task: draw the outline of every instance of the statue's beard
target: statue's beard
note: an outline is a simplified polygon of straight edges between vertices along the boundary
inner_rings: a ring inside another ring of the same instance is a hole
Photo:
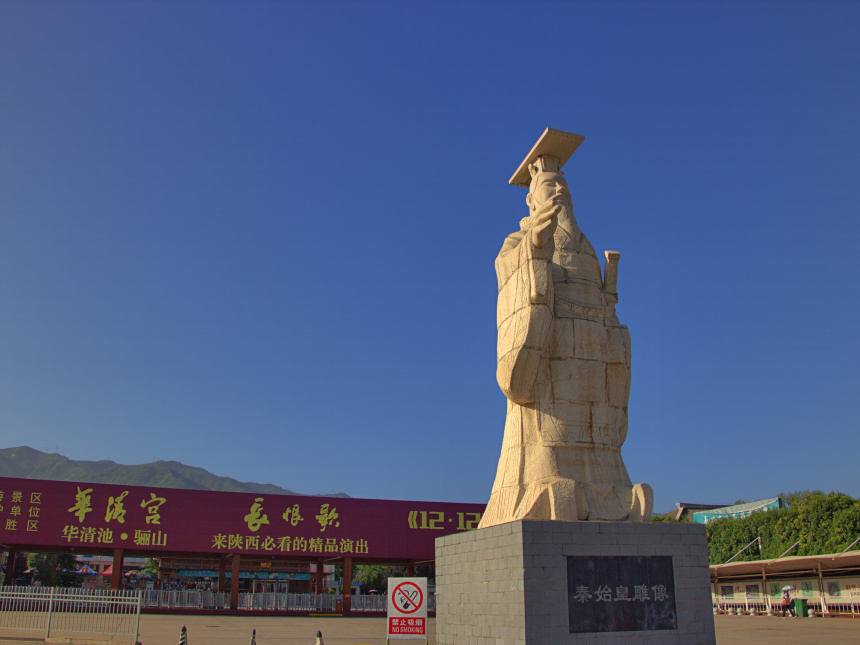
[[[561,210],[559,213],[559,221],[561,224],[562,219],[568,220],[573,218],[572,200],[569,193],[557,194],[542,203],[536,203],[534,208],[531,212],[531,216],[534,217],[556,206],[561,206]]]
[[[523,220],[522,225],[525,226],[529,219],[533,220],[540,214],[556,206],[561,207],[557,216],[557,226],[553,238],[557,248],[573,247],[581,233],[574,217],[570,193],[556,195],[540,204],[533,210],[527,220]]]
[[[558,224],[554,236],[555,243],[557,247],[573,245],[575,241],[580,234],[573,212],[572,204],[569,195],[566,195],[560,203],[561,209],[558,215]]]

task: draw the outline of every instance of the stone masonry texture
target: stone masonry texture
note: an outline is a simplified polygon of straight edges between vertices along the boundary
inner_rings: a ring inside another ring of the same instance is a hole
[[[437,645],[531,645],[606,644],[715,645],[714,621],[709,583],[707,548],[704,526],[692,524],[532,521],[523,520],[436,539]],[[569,633],[567,570],[567,556],[672,556],[678,630]]]

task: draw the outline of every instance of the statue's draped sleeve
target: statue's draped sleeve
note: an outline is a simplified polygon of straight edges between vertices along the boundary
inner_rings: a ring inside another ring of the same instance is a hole
[[[519,404],[527,404],[534,401],[534,388],[540,357],[549,334],[552,320],[553,289],[551,271],[551,260],[555,244],[550,240],[541,248],[536,248],[531,242],[529,231],[525,229],[507,237],[495,263],[499,287],[497,318],[498,332],[497,363],[497,381],[508,399]]]

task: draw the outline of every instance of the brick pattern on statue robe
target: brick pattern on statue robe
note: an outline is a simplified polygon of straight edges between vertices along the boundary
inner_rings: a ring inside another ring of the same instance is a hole
[[[539,515],[546,512],[554,519],[625,519],[631,499],[631,483],[619,452],[627,434],[627,407],[630,385],[630,338],[627,328],[617,322],[613,304],[604,299],[584,303],[562,299],[550,278],[578,280],[577,284],[562,282],[566,296],[590,293],[593,300],[600,278],[584,274],[597,265],[591,246],[575,225],[560,235],[585,251],[586,258],[570,249],[536,248],[531,244],[526,218],[524,230],[509,236],[495,263],[499,286],[497,379],[509,402],[502,452],[492,495],[481,526],[525,518],[547,519]],[[556,504],[574,517],[559,517]],[[576,265],[565,269],[554,263],[561,260]]]

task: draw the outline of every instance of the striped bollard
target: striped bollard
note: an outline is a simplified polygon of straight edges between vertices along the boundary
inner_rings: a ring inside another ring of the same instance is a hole
[[[179,645],[188,645],[187,635],[187,631],[185,626],[183,626],[181,630],[179,642]]]
[[[256,631],[254,628],[252,631],[251,641],[250,639],[250,645],[256,645],[256,641],[255,637]]]

